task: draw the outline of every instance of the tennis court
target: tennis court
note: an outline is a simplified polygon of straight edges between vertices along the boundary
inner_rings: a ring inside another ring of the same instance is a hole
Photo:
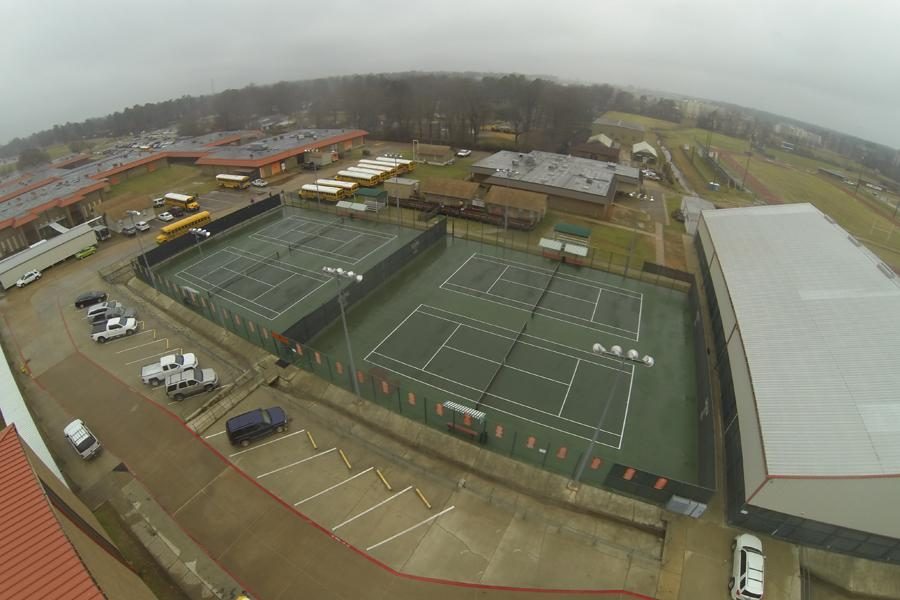
[[[553,269],[522,263],[506,258],[474,253],[441,285],[443,289],[473,296],[530,314],[540,314],[549,318],[616,335],[635,341],[640,341],[640,324],[643,307],[643,294],[638,292],[589,279],[573,274],[559,272],[560,263]]]
[[[505,414],[589,441],[602,416],[603,424],[598,442],[617,449],[621,447],[634,369],[632,365],[598,356],[583,348],[572,347],[527,333],[528,321],[516,330],[424,304],[418,306],[366,356],[365,361],[408,379],[429,385],[456,399],[469,401],[478,409]],[[610,390],[615,386],[615,395],[598,394],[596,390]]]
[[[388,222],[346,217],[284,205],[256,222],[230,232],[212,236],[161,267],[158,273],[177,284],[202,309],[224,309],[277,331],[284,331],[303,316],[335,296],[337,288],[331,278],[322,272],[322,266],[340,267],[363,274],[420,233]]]

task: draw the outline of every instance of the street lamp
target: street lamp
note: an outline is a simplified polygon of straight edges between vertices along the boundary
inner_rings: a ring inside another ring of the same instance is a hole
[[[148,260],[144,250],[140,234],[136,235],[139,245],[141,255],[144,261],[145,266],[149,274],[151,282],[151,286],[158,291],[154,274],[150,268]],[[140,211],[132,210],[127,210],[126,213],[130,218],[132,224],[132,228],[136,230],[135,216],[139,217],[143,215]]]
[[[196,245],[200,252],[201,260],[203,260],[204,256],[201,244],[200,243],[201,240],[209,238],[212,234],[208,230],[200,228],[190,228],[189,233],[193,235],[196,242]]]
[[[631,349],[624,353],[621,346],[615,345],[608,349],[601,344],[595,343],[592,348],[593,353],[603,356],[619,358],[619,367],[607,400],[587,449],[581,459],[574,477],[569,486],[571,490],[579,487],[582,475],[596,443],[605,420],[607,412],[613,400],[626,361],[648,367],[653,367],[655,363],[653,357],[646,355],[642,357],[637,350]]]
[[[322,271],[333,278],[338,288],[338,300],[349,359],[349,364],[351,371],[353,385],[355,394],[360,397],[360,393],[356,375],[356,371],[345,312],[344,299],[341,283],[342,278],[354,282],[359,283],[363,281],[363,275],[348,271],[340,267],[336,268],[333,267],[323,266]]]

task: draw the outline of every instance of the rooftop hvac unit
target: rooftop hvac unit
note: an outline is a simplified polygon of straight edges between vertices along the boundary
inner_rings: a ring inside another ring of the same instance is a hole
[[[514,166],[517,166],[519,163],[518,159],[513,159],[511,164]]]
[[[548,169],[551,170],[556,170],[557,166],[557,165],[552,163],[548,165]]]
[[[593,183],[593,179],[591,177],[587,177],[586,176],[585,181],[587,184],[591,184]]]

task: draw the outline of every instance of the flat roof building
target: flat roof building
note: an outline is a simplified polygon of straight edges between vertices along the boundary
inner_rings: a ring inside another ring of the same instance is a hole
[[[535,192],[547,196],[549,208],[593,216],[603,216],[614,200],[618,187],[623,184],[630,189],[637,186],[640,180],[639,170],[633,167],[565,155],[536,151],[526,154],[509,151],[501,151],[475,163],[471,168],[475,180],[489,186],[495,185]]]
[[[900,501],[900,372],[897,368],[900,338],[900,277],[825,214],[809,204],[788,204],[701,212],[697,240],[716,344],[716,367],[721,379],[729,521],[798,543],[900,564],[900,522],[895,514]]]

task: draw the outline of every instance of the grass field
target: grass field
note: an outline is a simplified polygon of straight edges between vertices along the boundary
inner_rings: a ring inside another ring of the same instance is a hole
[[[672,122],[645,116],[615,111],[607,111],[603,116],[604,118],[621,120],[639,124],[650,130],[655,130],[676,129],[681,127],[681,124]]]
[[[470,172],[470,167],[477,159],[470,157],[468,158],[455,158],[453,164],[445,166],[432,165],[426,164],[417,164],[415,170],[408,176],[422,180],[433,178],[466,179]]]
[[[171,166],[137,177],[133,177],[113,186],[107,197],[108,200],[116,200],[121,198],[142,196],[148,199],[169,192],[175,191],[183,193],[202,193],[207,192],[217,187],[214,177],[203,173],[200,168],[184,165],[169,165]]]

